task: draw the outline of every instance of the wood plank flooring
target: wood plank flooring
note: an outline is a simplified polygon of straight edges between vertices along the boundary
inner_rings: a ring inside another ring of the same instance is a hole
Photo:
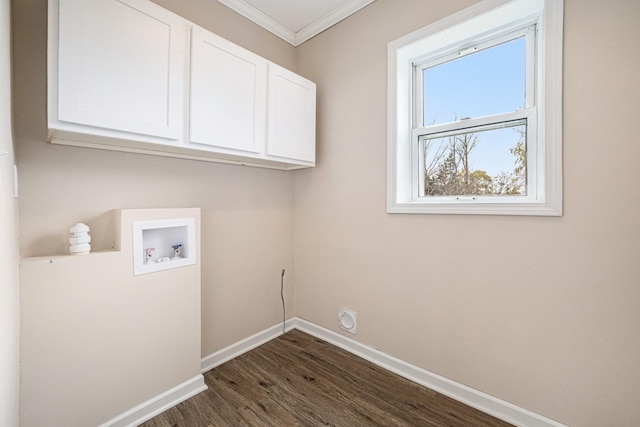
[[[297,330],[293,330],[206,373],[205,381],[209,389],[144,423],[143,427],[299,426],[492,426],[510,426],[504,422],[398,376],[330,344]]]

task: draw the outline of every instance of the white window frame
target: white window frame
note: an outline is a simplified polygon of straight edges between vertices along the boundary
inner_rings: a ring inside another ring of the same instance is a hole
[[[388,97],[388,181],[387,212],[394,213],[529,215],[562,216],[562,42],[563,0],[485,0],[390,43],[388,49],[389,68]],[[420,172],[419,137],[426,134],[446,132],[460,127],[460,122],[426,126],[422,122],[422,111],[415,99],[420,88],[415,75],[422,65],[440,62],[449,55],[471,51],[477,46],[507,37],[517,31],[526,32],[532,27],[536,29],[534,78],[526,81],[528,95],[523,109],[516,112],[465,120],[464,127],[486,126],[501,120],[506,121],[525,118],[527,122],[527,196],[441,197],[421,197],[419,192]]]

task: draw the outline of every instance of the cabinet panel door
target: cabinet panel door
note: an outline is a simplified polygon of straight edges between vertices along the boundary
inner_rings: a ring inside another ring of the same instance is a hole
[[[267,66],[266,60],[240,47],[198,27],[194,27],[192,32],[190,110],[190,142],[195,143],[259,153],[264,151],[266,116],[266,84]]]
[[[315,134],[316,112],[316,84],[292,72],[274,64],[270,64],[269,77],[270,81],[269,90],[269,132],[267,150],[268,155],[315,163]]]
[[[173,139],[179,139],[182,133],[184,93],[184,68],[188,34],[186,21],[146,0],[58,0],[58,90],[57,119],[61,121]]]

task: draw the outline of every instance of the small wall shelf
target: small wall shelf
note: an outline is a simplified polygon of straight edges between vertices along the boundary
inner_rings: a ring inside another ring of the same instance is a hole
[[[134,275],[144,274],[196,264],[195,218],[181,218],[166,220],[142,221],[133,222],[133,251]]]

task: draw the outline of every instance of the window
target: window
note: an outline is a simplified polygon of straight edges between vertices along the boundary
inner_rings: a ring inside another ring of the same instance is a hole
[[[562,215],[561,130],[562,33],[562,0],[486,0],[391,43],[389,47],[389,92],[388,213],[489,214],[526,215]]]

